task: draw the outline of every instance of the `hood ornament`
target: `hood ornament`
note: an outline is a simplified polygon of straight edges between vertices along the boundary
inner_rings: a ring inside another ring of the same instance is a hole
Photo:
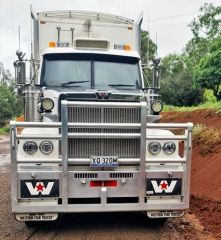
[[[97,98],[100,100],[107,100],[109,98],[110,94],[109,92],[102,91],[100,92],[96,92]]]

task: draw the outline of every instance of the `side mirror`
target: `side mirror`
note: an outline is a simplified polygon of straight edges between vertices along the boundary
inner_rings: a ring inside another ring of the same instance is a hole
[[[22,61],[17,61],[15,64],[15,78],[18,85],[24,85],[26,82],[26,63]]]
[[[19,85],[24,85],[26,82],[26,64],[24,60],[23,62],[23,57],[25,56],[25,52],[23,55],[23,53],[20,49],[16,51],[16,56],[17,54],[18,60],[14,63],[15,71],[15,78],[18,86]]]
[[[156,58],[158,59],[154,59],[153,62],[153,82],[152,86],[157,89],[160,89],[159,74],[159,67],[160,69],[159,65],[161,60],[160,58]]]

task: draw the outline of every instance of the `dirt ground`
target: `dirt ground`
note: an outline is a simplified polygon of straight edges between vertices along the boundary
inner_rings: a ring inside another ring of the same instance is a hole
[[[193,141],[192,161],[191,174],[191,193],[194,195],[198,195],[216,199],[220,200],[221,198],[221,142],[219,142],[213,146],[213,151],[207,154],[201,154],[201,145]],[[179,123],[184,122],[192,122],[195,124],[203,124],[209,127],[212,127],[214,131],[221,129],[221,112],[217,112],[212,110],[195,110],[197,111],[185,112],[169,112],[163,113],[162,122],[175,122]]]
[[[169,219],[165,224],[147,220],[146,216],[141,213],[121,213],[71,214],[62,216],[58,221],[50,223],[46,223],[33,228],[27,228],[25,224],[16,221],[11,213],[10,198],[10,176],[9,153],[9,140],[8,136],[0,136],[0,232],[0,239],[20,240],[27,239],[55,240],[66,239],[110,239],[115,240],[120,239],[129,239],[172,240],[204,240],[221,239],[221,177],[221,151],[220,145],[216,147],[214,152],[204,156],[200,156],[200,146],[197,145],[193,147],[192,173],[191,184],[191,194],[190,209],[183,218],[177,219]],[[163,115],[163,121],[167,122],[183,122],[192,121],[195,123],[202,123],[221,128],[221,117],[210,111],[205,111],[195,112],[179,113],[174,117],[174,113],[167,113]]]
[[[192,195],[190,205],[191,203],[191,208],[190,213],[195,215],[200,221],[204,227],[204,230],[212,232],[216,239],[221,239],[221,143],[219,142],[213,146],[213,151],[206,154],[201,154],[202,147],[201,145],[193,141],[192,167],[191,168],[191,193]],[[175,122],[179,123],[186,122],[192,122],[195,124],[202,124],[208,127],[208,128],[212,127],[214,131],[219,131],[221,128],[221,112],[212,110],[195,110],[197,111],[183,112],[171,112],[163,113],[162,122]]]

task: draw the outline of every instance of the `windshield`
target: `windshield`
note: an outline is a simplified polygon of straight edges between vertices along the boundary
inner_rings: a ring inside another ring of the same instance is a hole
[[[141,88],[141,84],[138,60],[137,58],[96,54],[49,54],[44,56],[42,71],[41,84],[48,87],[52,87],[85,88],[90,88],[100,90],[104,90],[116,88],[123,89],[129,89],[133,90]]]

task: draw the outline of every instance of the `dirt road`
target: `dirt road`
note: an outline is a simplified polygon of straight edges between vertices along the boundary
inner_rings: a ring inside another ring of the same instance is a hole
[[[18,240],[29,239],[53,240],[68,239],[113,239],[148,239],[152,240],[167,239],[175,240],[180,239],[218,239],[213,236],[211,232],[206,229],[195,215],[193,210],[184,217],[179,219],[168,220],[165,224],[149,221],[143,213],[124,213],[80,214],[69,214],[61,217],[58,221],[38,226],[34,228],[27,228],[25,224],[20,222],[16,221],[11,213],[10,198],[10,176],[9,153],[9,136],[0,136],[0,203],[0,239],[14,239]]]

